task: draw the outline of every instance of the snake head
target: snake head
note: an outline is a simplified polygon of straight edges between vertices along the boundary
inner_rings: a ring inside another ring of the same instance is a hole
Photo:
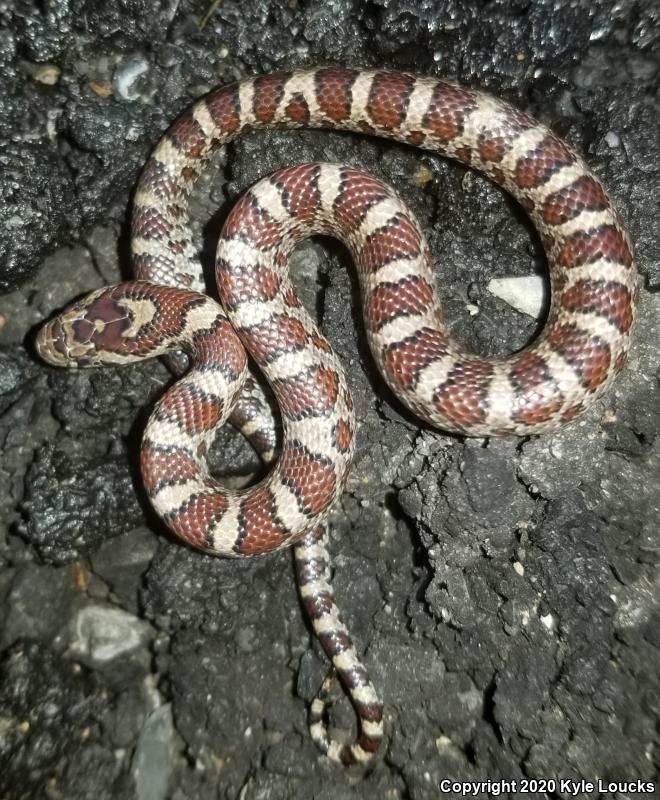
[[[36,349],[40,358],[48,364],[73,368],[123,363],[127,360],[123,352],[126,348],[127,339],[135,325],[135,309],[126,304],[124,285],[108,287],[95,291],[76,301],[55,317],[43,325],[37,334]]]

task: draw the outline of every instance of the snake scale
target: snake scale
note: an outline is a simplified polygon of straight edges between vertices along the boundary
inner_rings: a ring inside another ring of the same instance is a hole
[[[137,280],[99,290],[75,303],[43,327],[37,339],[39,355],[53,365],[86,366],[128,363],[169,353],[176,361],[185,352],[192,366],[158,402],[146,426],[141,457],[142,476],[152,504],[171,530],[193,546],[223,556],[253,556],[294,544],[302,603],[355,708],[361,727],[353,744],[331,739],[324,716],[333,672],[310,708],[310,730],[315,743],[334,760],[345,764],[369,762],[383,737],[382,706],[334,605],[324,534],[327,515],[344,487],[353,457],[356,425],[352,400],[340,362],[299,301],[288,278],[287,259],[299,240],[313,234],[331,234],[348,245],[359,275],[365,327],[373,356],[386,382],[406,406],[428,425],[467,436],[528,435],[551,431],[581,414],[611,383],[626,362],[639,293],[630,240],[603,187],[568,145],[530,116],[487,94],[435,79],[402,72],[328,67],[251,77],[210,92],[175,121],[145,165],[135,194],[132,225],[133,266]],[[488,359],[464,351],[443,324],[428,246],[419,225],[391,188],[356,168],[318,163],[289,167],[257,183],[235,204],[224,225],[217,251],[216,274],[221,305],[205,294],[200,264],[189,232],[187,205],[192,186],[212,153],[245,129],[265,126],[346,130],[394,139],[453,158],[487,175],[521,202],[541,236],[549,264],[552,300],[545,328],[532,345],[504,359]],[[205,455],[218,427],[228,420],[241,430],[272,469],[260,483],[242,490],[225,488],[209,475]],[[249,375],[246,351],[269,383],[280,410],[283,432],[277,457],[274,417],[258,383]]]

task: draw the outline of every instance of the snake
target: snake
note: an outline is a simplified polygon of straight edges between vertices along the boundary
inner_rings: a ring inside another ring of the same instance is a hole
[[[142,478],[150,501],[170,529],[191,546],[224,557],[252,557],[293,545],[301,601],[332,667],[309,711],[311,739],[336,763],[371,764],[384,736],[383,706],[338,611],[331,585],[331,564],[326,546],[328,517],[347,480],[355,448],[356,416],[344,369],[330,345],[297,298],[286,264],[299,241],[315,234],[333,235],[346,245],[357,268],[366,334],[376,365],[395,397],[426,425],[461,436],[530,436],[553,431],[581,415],[610,385],[626,364],[640,296],[630,236],[600,181],[564,140],[526,113],[480,90],[406,72],[329,66],[250,77],[211,91],[178,117],[154,149],[140,176],[133,201],[131,249],[135,280],[91,292],[45,324],[36,338],[38,354],[51,365],[81,367],[130,363],[165,355],[182,375],[156,404],[146,426],[141,453]],[[214,152],[248,128],[324,128],[384,137],[450,158],[485,175],[513,196],[527,212],[543,243],[549,268],[551,304],[542,333],[525,348],[504,358],[486,358],[468,351],[452,337],[443,319],[430,250],[419,223],[391,186],[353,166],[319,163],[290,166],[257,182],[234,204],[221,231],[216,258],[217,301],[206,292],[200,261],[190,231],[188,201],[195,182]],[[228,421],[242,431],[271,470],[249,488],[228,488],[210,474],[205,456],[218,428]],[[354,705],[359,725],[351,742],[330,736],[327,709],[335,675],[339,678]]]

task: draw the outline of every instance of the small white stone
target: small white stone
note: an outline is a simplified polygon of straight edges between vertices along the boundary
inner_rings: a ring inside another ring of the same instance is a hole
[[[613,131],[609,131],[605,136],[605,141],[611,149],[618,149],[621,145],[621,140],[619,136]]]
[[[606,424],[611,424],[617,422],[617,417],[616,413],[613,409],[607,408],[603,413],[601,417],[601,423]]]
[[[39,66],[34,73],[34,80],[45,85],[55,85],[59,80],[62,71],[56,65],[45,64]]]
[[[543,306],[545,293],[545,280],[540,276],[510,276],[491,279],[487,287],[491,293],[503,300],[517,310],[536,319],[540,317]]]
[[[543,625],[550,631],[554,630],[555,626],[555,619],[551,613],[545,615],[541,615],[540,620]]]
[[[149,626],[143,621],[133,615],[118,608],[94,603],[80,608],[71,622],[70,653],[78,659],[86,658],[96,664],[105,664],[142,646],[149,636]]]
[[[516,573],[520,576],[524,576],[524,566],[519,561],[515,561],[514,563],[513,561],[513,568]]]
[[[128,58],[117,67],[113,76],[112,82],[113,88],[116,94],[123,99],[128,100],[134,100],[138,98],[139,92],[136,85],[138,78],[150,69],[149,63],[141,55]]]

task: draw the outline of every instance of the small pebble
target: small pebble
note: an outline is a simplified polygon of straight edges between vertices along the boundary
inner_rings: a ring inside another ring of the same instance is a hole
[[[91,90],[96,94],[101,97],[109,97],[112,93],[112,87],[110,83],[104,82],[95,81],[91,81],[88,85]]]
[[[138,98],[140,93],[138,89],[138,79],[149,70],[149,64],[145,58],[136,56],[137,57],[129,58],[120,64],[115,71],[112,82],[113,88],[117,95],[123,99],[128,100],[134,100]]]
[[[45,85],[53,86],[59,81],[61,74],[61,70],[56,65],[44,64],[39,66],[33,75],[34,80]]]
[[[494,278],[487,284],[488,291],[503,300],[517,310],[537,319],[541,316],[545,291],[545,280],[540,276],[510,276],[502,278]]]
[[[547,630],[552,631],[555,627],[555,620],[552,614],[545,614],[540,617],[541,623],[545,626]]]
[[[413,176],[412,181],[413,184],[420,187],[425,185],[431,181],[433,177],[433,173],[431,169],[424,165],[421,165],[416,171]]]
[[[169,796],[168,791],[176,753],[176,737],[170,704],[166,704],[153,711],[147,719],[140,734],[132,762],[133,775],[137,797],[141,800],[164,800]]]
[[[115,607],[97,604],[91,604],[79,609],[72,621],[72,629],[70,647],[71,654],[77,658],[86,660],[97,665],[103,664],[140,647],[148,636],[148,625],[133,615]]]
[[[619,136],[613,131],[609,131],[605,137],[605,141],[611,149],[616,149],[620,148],[621,144],[621,140]]]

